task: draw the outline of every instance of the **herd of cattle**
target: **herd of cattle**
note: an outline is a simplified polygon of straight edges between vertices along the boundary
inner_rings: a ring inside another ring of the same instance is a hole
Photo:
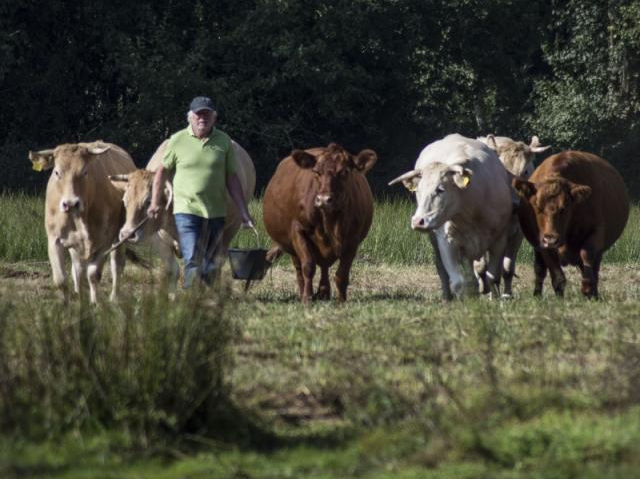
[[[411,219],[411,228],[428,234],[435,251],[436,265],[445,299],[485,293],[500,295],[500,281],[504,279],[503,296],[511,297],[516,256],[524,236],[534,248],[535,295],[540,295],[548,271],[557,295],[563,295],[566,280],[561,266],[569,264],[579,267],[582,277],[581,292],[588,297],[597,297],[599,269],[603,254],[621,235],[628,219],[629,201],[623,179],[605,160],[586,152],[566,151],[549,157],[534,170],[535,154],[549,149],[533,137],[530,145],[504,137],[489,136],[471,139],[454,133],[423,148],[412,170],[391,181],[390,185],[400,182],[416,194],[417,208]],[[155,219],[147,219],[154,173],[164,154],[166,141],[160,145],[145,169],[137,169],[128,153],[114,144],[98,142],[71,144],[28,154],[36,171],[53,169],[46,191],[45,222],[53,281],[66,300],[69,294],[66,280],[65,251],[69,251],[74,292],[79,293],[87,277],[91,302],[96,302],[98,284],[105,261],[109,255],[112,278],[111,300],[117,299],[118,282],[128,251],[125,244],[112,248],[120,240],[136,243],[149,239],[163,258],[164,277],[173,291],[179,274],[177,259],[180,255],[172,212],[172,190],[169,182],[164,191],[164,211]],[[267,255],[270,262],[283,253],[290,254],[295,268],[301,301],[330,298],[329,268],[339,260],[335,281],[339,301],[346,301],[350,270],[359,246],[366,237],[373,219],[373,197],[365,175],[378,160],[375,151],[365,149],[355,156],[333,142],[326,147],[296,150],[280,162],[266,189],[263,201],[264,225],[274,244]],[[238,164],[238,173],[246,200],[254,193],[256,176],[252,161],[244,148],[233,142]],[[228,196],[226,224],[220,251],[224,253],[241,224],[233,202]],[[322,274],[315,294],[313,281],[317,265]]]

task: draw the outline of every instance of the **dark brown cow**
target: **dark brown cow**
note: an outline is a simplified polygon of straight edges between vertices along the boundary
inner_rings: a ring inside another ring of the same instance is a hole
[[[604,160],[592,154],[578,151],[567,151],[549,157],[537,168],[528,181],[514,179],[512,184],[525,202],[521,202],[519,214],[521,226],[526,238],[535,247],[535,295],[541,295],[543,283],[547,269],[551,272],[552,284],[556,294],[563,296],[566,280],[561,266],[569,264],[579,267],[582,273],[582,293],[588,297],[597,297],[599,269],[603,253],[618,240],[626,225],[629,211],[629,200],[624,182],[618,172]]]
[[[267,187],[264,196],[263,213],[266,230],[278,248],[291,255],[295,267],[301,300],[307,303],[313,299],[313,279],[317,264],[322,271],[316,298],[329,300],[331,291],[328,273],[329,268],[338,258],[339,264],[335,278],[339,301],[345,301],[349,282],[349,272],[359,245],[368,233],[372,221],[373,209],[373,200],[370,188],[364,174],[376,163],[377,155],[373,150],[364,150],[354,157],[337,144],[332,143],[326,148],[313,148],[305,150],[294,150],[290,156],[282,160]]]

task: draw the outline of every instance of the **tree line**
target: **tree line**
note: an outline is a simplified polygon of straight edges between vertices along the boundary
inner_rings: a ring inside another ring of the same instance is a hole
[[[368,147],[377,151],[380,160],[369,178],[376,191],[384,192],[386,181],[411,167],[423,146],[453,131],[472,137],[493,133],[527,141],[535,134],[555,152],[566,149],[588,150],[606,158],[624,175],[633,198],[639,198],[639,24],[639,2],[632,0],[218,0],[214,1],[152,0],[124,1],[4,0],[0,1],[0,152],[7,167],[2,190],[41,191],[47,177],[30,171],[27,150],[49,148],[61,143],[102,139],[119,144],[131,153],[138,165],[143,167],[161,141],[186,124],[185,114],[192,96],[211,95],[217,106],[220,127],[247,149],[257,166],[258,190],[263,190],[279,160],[295,148],[325,145],[334,140],[354,152]]]

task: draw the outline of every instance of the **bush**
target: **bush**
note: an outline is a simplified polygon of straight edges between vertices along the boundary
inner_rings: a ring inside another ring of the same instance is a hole
[[[171,302],[149,291],[138,299],[132,297],[119,306],[108,305],[94,309],[77,304],[66,306],[48,303],[29,305],[3,300],[0,309],[0,430],[28,436],[54,435],[73,428],[112,427],[129,432],[138,443],[147,444],[152,438],[189,432],[203,434],[215,432],[218,420],[224,419],[228,389],[225,379],[231,367],[230,345],[236,331],[225,302],[226,289],[221,289],[220,294],[209,298],[195,293],[186,293],[176,302]]]

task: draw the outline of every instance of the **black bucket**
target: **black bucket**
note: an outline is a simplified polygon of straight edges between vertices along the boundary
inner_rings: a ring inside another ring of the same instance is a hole
[[[245,249],[233,248],[228,250],[228,255],[231,267],[232,275],[234,279],[249,280],[262,280],[270,264],[266,260],[267,250],[262,248],[250,249]]]

